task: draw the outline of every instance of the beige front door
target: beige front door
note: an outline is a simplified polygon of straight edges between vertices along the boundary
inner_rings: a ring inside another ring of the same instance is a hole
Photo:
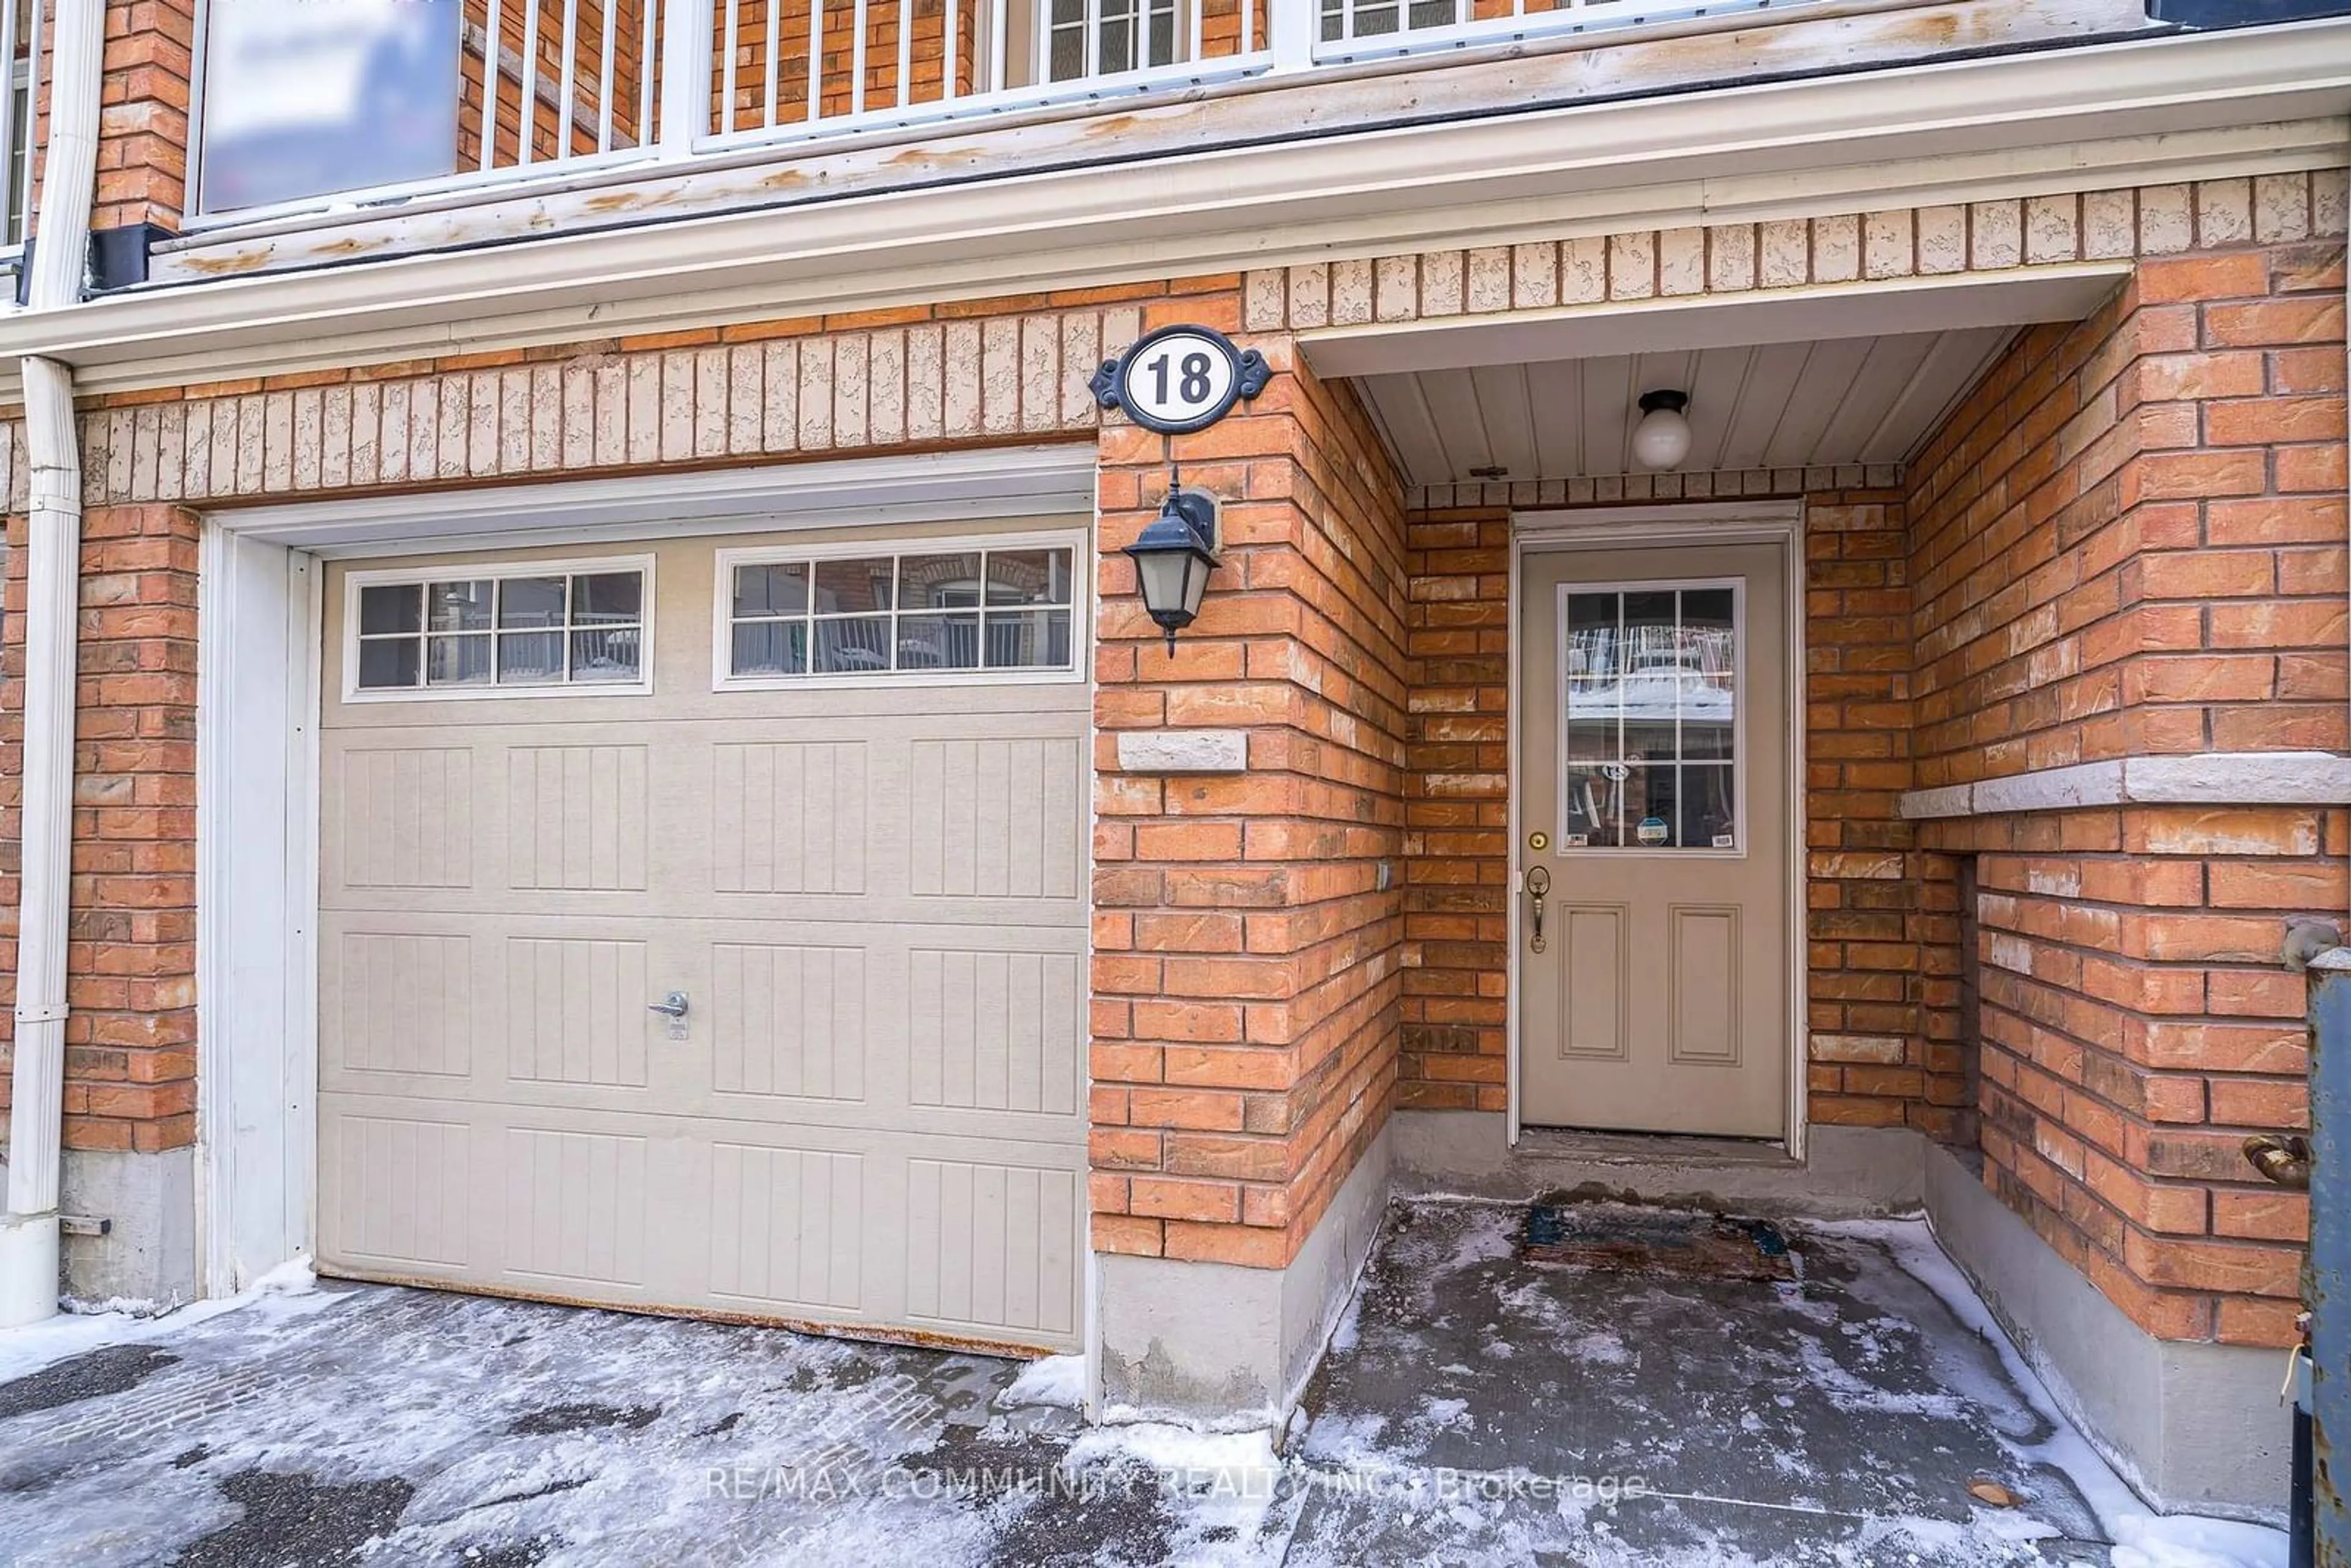
[[[331,1272],[631,1307],[689,1310],[996,1343],[1072,1350],[1082,1343],[1090,694],[1084,664],[1083,527],[1000,536],[802,534],[356,563],[328,573],[320,762],[319,1265]]]
[[[1783,1135],[1789,1066],[1789,707],[1783,551],[1778,544],[1565,550],[1528,555],[1522,573],[1520,956],[1522,1121],[1529,1124],[1755,1137]]]

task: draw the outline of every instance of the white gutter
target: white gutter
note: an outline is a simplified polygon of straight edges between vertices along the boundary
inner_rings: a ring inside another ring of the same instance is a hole
[[[30,476],[21,869],[7,1211],[0,1219],[0,1328],[40,1321],[58,1311],[63,1098],[82,488],[71,371],[56,360],[33,355],[21,361]],[[82,297],[97,161],[105,0],[59,0],[51,86],[51,115],[29,278],[30,306],[36,310],[68,308]]]

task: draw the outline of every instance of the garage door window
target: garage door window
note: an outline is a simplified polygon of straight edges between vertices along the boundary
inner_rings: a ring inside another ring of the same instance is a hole
[[[768,549],[719,552],[717,685],[722,687],[802,684],[811,680],[1068,678],[1078,670],[1073,629],[1075,544],[1019,539],[973,543],[926,540],[905,548],[837,551]]]
[[[364,573],[350,577],[346,695],[357,698],[546,694],[549,686],[608,693],[642,693],[650,689],[646,653],[650,560],[632,559],[470,568],[444,573]]]

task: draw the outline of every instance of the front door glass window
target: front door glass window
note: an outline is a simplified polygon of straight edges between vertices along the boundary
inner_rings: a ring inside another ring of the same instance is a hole
[[[1737,852],[1740,846],[1738,821],[1740,610],[1735,584],[1646,584],[1607,589],[1563,588],[1561,848],[1679,852]]]

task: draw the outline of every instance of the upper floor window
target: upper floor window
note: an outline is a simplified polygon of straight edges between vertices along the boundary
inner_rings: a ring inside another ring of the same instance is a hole
[[[0,0],[0,37],[7,40],[7,99],[4,114],[0,114],[0,245],[15,246],[26,239],[32,203],[33,148],[36,104],[41,71],[43,9],[39,0]]]
[[[353,695],[390,693],[444,695],[565,685],[636,691],[650,689],[646,646],[649,559],[633,558],[565,565],[557,562],[463,569],[428,575],[393,571],[352,574],[348,612],[347,686]]]
[[[1058,82],[1171,64],[1178,58],[1179,0],[1050,0],[1049,79]],[[1090,40],[1096,54],[1089,59]]]

